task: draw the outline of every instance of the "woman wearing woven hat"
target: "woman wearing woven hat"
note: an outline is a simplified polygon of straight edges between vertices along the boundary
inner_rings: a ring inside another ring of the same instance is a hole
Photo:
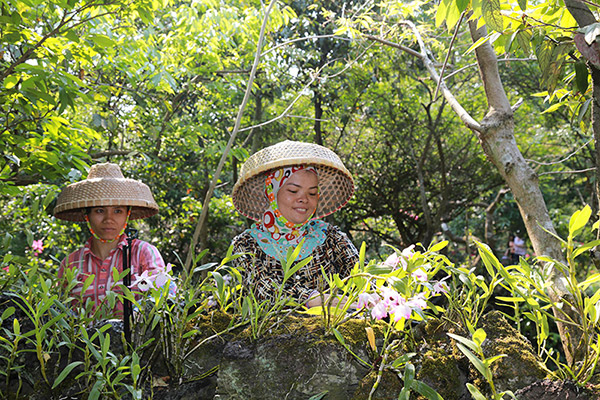
[[[232,242],[234,253],[244,254],[233,261],[235,266],[242,270],[246,281],[259,299],[270,299],[275,291],[273,287],[283,280],[283,270],[280,260],[285,259],[288,250],[303,243],[297,261],[312,256],[311,261],[299,270],[297,274],[285,284],[284,293],[311,306],[321,305],[321,296],[317,294],[323,269],[327,275],[337,273],[342,277],[347,276],[358,259],[357,249],[340,229],[319,219],[336,211],[346,204],[354,192],[354,186],[352,178],[340,159],[334,152],[322,146],[303,142],[283,141],[253,154],[243,165],[238,182],[234,186],[232,196],[235,207],[242,214],[256,221],[253,226],[234,238]]]
[[[97,316],[110,316],[114,313],[121,313],[124,305],[118,300],[114,308],[108,306],[106,299],[109,291],[120,292],[117,285],[122,284],[121,280],[114,282],[112,270],[123,271],[123,249],[128,240],[124,233],[129,220],[141,219],[155,215],[159,209],[147,185],[137,180],[124,178],[118,165],[110,163],[94,164],[90,169],[87,179],[67,186],[59,195],[54,212],[56,218],[71,221],[86,222],[91,236],[83,247],[73,252],[63,259],[58,272],[59,278],[65,277],[67,269],[72,269],[77,283],[71,291],[73,297],[84,302],[92,301],[91,312]],[[131,258],[131,273],[138,276],[145,271],[157,273],[165,270],[165,264],[158,250],[152,245],[144,241],[133,239],[130,250]],[[94,275],[94,280],[82,294],[84,283],[90,275]],[[80,304],[77,299],[74,304]]]

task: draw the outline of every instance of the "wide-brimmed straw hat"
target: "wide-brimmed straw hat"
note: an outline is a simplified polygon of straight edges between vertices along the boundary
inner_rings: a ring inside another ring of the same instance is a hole
[[[261,150],[250,156],[241,168],[239,179],[234,186],[232,194],[233,202],[237,210],[247,217],[257,221],[261,219],[269,204],[264,193],[265,189],[265,177],[268,172],[278,168],[296,165],[309,165],[317,167],[319,180],[319,199],[315,217],[321,218],[335,212],[346,204],[353,195],[354,187],[352,176],[335,153],[327,148],[316,144],[292,141],[286,140]]]
[[[91,166],[87,179],[68,185],[59,195],[54,211],[55,217],[65,220],[74,221],[85,221],[84,214],[86,208],[108,206],[131,206],[130,220],[149,217],[158,213],[158,207],[148,186],[142,182],[124,177],[118,165],[111,163],[102,163]]]

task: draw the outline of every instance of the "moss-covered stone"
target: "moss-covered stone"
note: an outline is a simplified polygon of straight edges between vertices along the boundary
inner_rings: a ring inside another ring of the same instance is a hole
[[[424,352],[420,358],[420,367],[417,373],[417,379],[425,383],[437,391],[445,400],[456,400],[464,398],[467,392],[465,384],[467,380],[465,372],[460,369],[456,355],[442,347],[434,347]]]
[[[364,400],[370,398],[380,400],[396,400],[404,385],[403,381],[395,373],[385,370],[382,374],[378,383],[377,380],[378,371],[372,371],[362,378],[357,389],[351,398],[353,400]],[[377,386],[373,391],[373,389],[377,381]],[[370,395],[370,394],[372,390],[374,394]]]
[[[514,391],[546,377],[549,371],[545,368],[541,360],[534,351],[528,340],[509,324],[504,316],[497,310],[484,315],[481,321],[481,327],[486,333],[487,337],[482,346],[486,357],[504,354],[505,356],[493,363],[491,367],[495,386],[498,391],[510,390]]]
[[[358,382],[367,371],[338,341],[324,340],[322,336],[309,331],[296,330],[289,333],[281,334],[272,333],[254,341],[249,338],[239,338],[228,343],[225,347],[218,375],[218,382],[216,396],[220,399],[305,399],[320,393],[328,392],[327,399],[348,399],[356,388]],[[362,357],[366,357],[366,353],[358,351]]]

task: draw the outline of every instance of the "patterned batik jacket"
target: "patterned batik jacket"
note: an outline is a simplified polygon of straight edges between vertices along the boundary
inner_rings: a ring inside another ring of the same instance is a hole
[[[319,282],[323,280],[321,266],[328,275],[336,273],[342,278],[347,277],[359,258],[357,249],[347,236],[336,226],[328,225],[326,240],[312,251],[312,260],[287,281],[284,290],[284,294],[300,302],[305,302],[314,290],[324,289],[319,287]],[[234,238],[232,242],[234,253],[246,253],[232,262],[235,267],[239,269],[243,277],[243,282],[250,291],[251,289],[259,300],[272,299],[276,293],[278,285],[283,281],[283,269],[280,261],[266,254],[247,230]]]

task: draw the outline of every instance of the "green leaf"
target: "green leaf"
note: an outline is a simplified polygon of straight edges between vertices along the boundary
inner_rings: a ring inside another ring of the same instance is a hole
[[[438,6],[436,13],[435,23],[436,27],[439,27],[446,19],[448,13],[448,9],[452,2],[451,0],[442,0]]]
[[[466,385],[474,400],[486,400],[485,396],[483,396],[479,390],[473,385],[471,383],[467,383]]]
[[[484,330],[480,328],[476,330],[472,338],[474,342],[481,346],[483,342],[484,342],[486,338],[486,334]]]
[[[595,240],[591,242],[589,242],[579,247],[573,252],[572,257],[575,258],[581,254],[592,248],[597,246],[600,245],[600,240]]]
[[[310,397],[309,400],[320,400],[324,398],[329,392],[330,391],[325,391]]]
[[[527,0],[517,0],[519,6],[522,11],[526,11],[527,7]]]
[[[442,241],[431,246],[430,247],[428,250],[430,252],[438,252],[447,246],[449,242],[446,240],[444,241]]]
[[[574,63],[575,71],[575,86],[577,90],[581,93],[585,93],[587,91],[589,83],[589,72],[587,66],[584,62],[578,61]]]
[[[21,331],[20,330],[20,326],[19,321],[16,317],[13,321],[13,331],[16,336],[19,336]]]
[[[0,321],[4,321],[5,320],[12,315],[13,315],[16,309],[12,305],[4,310],[0,318]]]
[[[577,210],[571,217],[569,224],[569,237],[575,237],[578,232],[586,225],[589,220],[592,211],[590,206],[586,205],[582,210]]]
[[[466,347],[460,343],[457,343],[458,348],[465,354],[469,360],[486,379],[487,379],[489,374],[489,370],[485,364],[474,354]]]
[[[500,0],[482,0],[482,12],[483,18],[489,28],[498,32],[503,32],[503,18],[501,13]]]
[[[404,388],[408,389],[412,387],[414,382],[415,374],[415,368],[413,364],[409,362],[406,365],[404,373]]]
[[[55,389],[69,374],[73,369],[79,365],[83,365],[83,362],[79,361],[75,361],[66,366],[56,379],[53,384],[52,389]]]
[[[600,273],[595,273],[587,278],[585,281],[578,283],[578,285],[582,290],[586,290],[590,285],[596,282],[600,281]]]
[[[456,5],[458,9],[461,13],[466,10],[470,3],[470,0],[456,0]]]
[[[429,400],[444,400],[442,396],[436,391],[431,387],[425,383],[417,380],[413,381],[412,389],[421,395],[426,397]]]
[[[332,329],[335,336],[340,343],[345,346],[346,345],[345,340],[343,336],[337,329],[334,328]]]
[[[463,343],[474,351],[477,351],[477,346],[475,342],[471,341],[471,340],[455,334],[449,333],[447,333],[447,335],[461,343]]]
[[[521,49],[526,55],[530,54],[531,50],[531,40],[532,34],[527,30],[518,30],[516,33],[516,41]]]
[[[94,34],[96,35],[91,35],[90,37],[93,42],[101,47],[114,47],[115,45],[115,41],[108,37],[108,36],[100,34]]]

